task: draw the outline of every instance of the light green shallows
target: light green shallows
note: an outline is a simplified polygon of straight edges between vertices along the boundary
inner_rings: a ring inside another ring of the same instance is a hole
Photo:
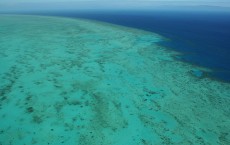
[[[156,42],[163,41],[163,38],[155,34],[129,28],[86,20],[35,16],[20,16],[0,15],[0,22],[0,145],[63,145],[167,145],[171,144],[180,145],[198,144],[213,145],[219,144],[224,145],[230,144],[230,85],[212,80],[207,78],[194,76],[192,71],[203,69],[172,59],[177,53],[158,46]]]

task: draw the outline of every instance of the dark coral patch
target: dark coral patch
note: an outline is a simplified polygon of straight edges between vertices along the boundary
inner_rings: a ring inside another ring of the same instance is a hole
[[[35,115],[34,117],[33,115],[33,120],[32,121],[37,124],[39,124],[43,122],[43,120],[41,116],[39,116]]]
[[[33,107],[29,107],[25,110],[29,113],[32,113],[34,111]]]

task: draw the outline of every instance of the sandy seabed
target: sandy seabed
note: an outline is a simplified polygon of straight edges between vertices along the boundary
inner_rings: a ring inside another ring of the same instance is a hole
[[[157,43],[166,39],[156,34],[143,31],[110,24],[87,20],[52,17],[15,15],[0,15],[0,145],[102,145],[168,145],[172,144],[181,145],[225,145],[230,144],[230,84],[220,82],[204,77],[196,77],[193,71],[210,71],[173,59],[179,53],[163,48]]]

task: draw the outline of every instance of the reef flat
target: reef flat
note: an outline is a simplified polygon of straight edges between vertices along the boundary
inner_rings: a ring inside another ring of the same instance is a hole
[[[0,15],[0,145],[17,145],[21,144],[30,145],[63,145],[135,145],[188,144],[223,145],[230,144],[230,84],[216,81],[205,77],[202,72],[208,70],[175,60],[174,56],[179,54],[158,45],[164,38],[156,34],[134,29],[87,20],[37,16],[9,15]]]

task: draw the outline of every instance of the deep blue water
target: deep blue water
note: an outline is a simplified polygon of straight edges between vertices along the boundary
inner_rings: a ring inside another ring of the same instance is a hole
[[[149,31],[157,33],[162,35],[170,39],[167,41],[161,42],[161,45],[182,52],[184,55],[175,58],[179,59],[193,64],[210,68],[214,71],[208,74],[212,78],[228,82],[230,82],[230,12],[225,12],[217,11],[213,12],[209,11],[210,12],[180,11],[113,11],[108,11],[86,12],[65,12],[41,13],[44,15],[49,15],[64,16],[78,18],[84,18],[97,20],[132,27]]]

